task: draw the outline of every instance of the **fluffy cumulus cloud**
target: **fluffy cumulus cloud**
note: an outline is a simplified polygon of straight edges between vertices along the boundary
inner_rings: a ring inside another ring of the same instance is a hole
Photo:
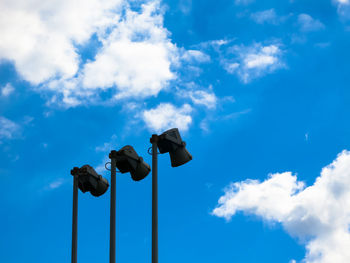
[[[256,78],[261,77],[269,73],[271,73],[285,66],[282,60],[283,53],[279,44],[264,45],[260,43],[257,43],[250,46],[236,45],[231,48],[230,51],[235,57],[231,59],[226,58],[221,61],[224,68],[228,73],[238,75],[242,82],[247,83]]]
[[[304,260],[308,263],[332,263],[337,262],[341,263],[350,262],[350,234],[349,230],[350,218],[350,192],[348,188],[350,181],[350,151],[343,151],[331,164],[322,169],[321,173],[312,186],[307,187],[301,182],[297,180],[297,176],[289,172],[272,174],[265,181],[249,180],[232,184],[225,190],[225,194],[219,199],[218,206],[213,210],[213,214],[219,217],[223,217],[229,220],[233,216],[239,211],[259,216],[265,220],[281,223],[287,232],[294,237],[305,243],[307,253]]]
[[[120,21],[109,36],[104,41],[104,46],[101,51],[97,54],[95,61],[86,64],[83,71],[83,83],[86,88],[107,88],[115,85],[119,91],[116,96],[118,98],[134,96],[146,97],[158,94],[160,90],[166,86],[167,82],[176,76],[171,71],[171,64],[176,62],[177,56],[177,50],[174,44],[172,44],[168,38],[168,32],[163,26],[163,18],[161,13],[159,13],[159,2],[151,2],[143,5],[141,13],[128,10],[124,20]]]
[[[15,138],[18,134],[20,129],[20,126],[14,122],[2,116],[0,116],[0,141],[6,139],[11,139]]]
[[[188,131],[189,127],[192,122],[191,114],[193,109],[189,104],[185,104],[181,107],[177,107],[169,103],[161,103],[155,108],[148,110],[143,111],[142,115],[143,119],[147,126],[151,131],[161,132],[167,129],[176,127],[183,131]]]
[[[49,1],[27,0],[4,0],[0,2],[0,8],[2,12],[0,19],[0,33],[1,37],[0,46],[0,59],[8,60],[14,63],[19,74],[26,80],[36,85],[57,76],[65,78],[71,77],[75,75],[79,67],[80,60],[76,49],[75,44],[82,44],[88,40],[93,33],[97,32],[101,32],[113,23],[117,18],[113,11],[121,4],[121,0],[91,0],[87,1],[81,0],[57,0]]]
[[[156,95],[167,86],[170,81],[176,78],[175,68],[179,65],[183,51],[170,41],[168,30],[163,26],[163,11],[158,0],[140,1],[136,2],[140,8],[133,9],[127,0],[56,0],[52,1],[22,0],[5,0],[0,2],[0,8],[3,14],[0,18],[0,60],[7,60],[14,64],[19,75],[41,92],[49,91],[51,95],[49,103],[62,103],[67,106],[75,106],[88,101],[98,101],[100,93],[110,89],[115,99],[132,97],[143,98]],[[98,42],[96,53],[91,59],[86,61],[79,49],[90,42],[92,38],[96,38]],[[199,62],[209,60],[208,56],[194,50],[187,53],[186,58]]]
[[[323,23],[318,20],[311,17],[310,15],[306,14],[300,14],[298,17],[298,23],[300,27],[300,30],[304,32],[318,31],[324,29],[325,27]]]

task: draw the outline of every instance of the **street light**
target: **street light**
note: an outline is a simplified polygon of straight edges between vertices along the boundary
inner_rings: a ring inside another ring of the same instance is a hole
[[[164,132],[160,135],[153,134],[149,141],[152,143],[152,263],[158,263],[158,179],[157,181],[158,173],[158,160],[157,151],[159,148],[159,153],[163,154],[169,152],[172,167],[177,167],[182,165],[192,160],[192,156],[185,147],[186,143],[182,140],[178,128],[174,128]]]
[[[192,160],[192,155],[188,152],[186,148],[185,149],[186,144],[181,138],[179,131],[176,127],[165,132],[159,136],[158,137],[158,147],[159,151],[161,154],[169,152],[172,167],[177,167],[182,165],[186,163],[191,160]]]
[[[130,172],[131,176],[134,181],[139,181],[143,179],[147,176],[151,169],[149,165],[143,161],[143,158],[138,156],[136,152],[132,146],[126,145],[128,146],[125,146],[117,152],[118,151],[113,151],[111,152],[116,161],[116,166],[121,173],[125,173]]]
[[[72,248],[71,263],[77,263],[77,230],[78,208],[78,187],[83,193],[90,192],[93,196],[97,197],[103,195],[107,190],[109,186],[108,181],[96,172],[90,165],[85,165],[80,168],[75,167],[71,170],[71,174],[74,178],[73,187],[73,201],[72,236]]]
[[[118,151],[112,150],[109,155],[109,157],[111,160],[111,196],[110,219],[110,263],[115,263],[115,226],[116,196],[116,167],[122,173],[130,172],[131,176],[134,181],[139,181],[145,178],[149,173],[151,169],[149,165],[143,161],[143,158],[138,156],[138,155],[132,146],[127,145],[122,148]]]

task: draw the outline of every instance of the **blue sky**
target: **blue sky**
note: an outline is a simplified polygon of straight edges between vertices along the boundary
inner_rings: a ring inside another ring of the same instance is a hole
[[[147,153],[150,135],[178,126],[194,161],[177,168],[171,168],[168,155],[159,156],[159,257],[161,262],[194,262],[345,263],[350,261],[350,234],[348,228],[350,221],[350,193],[346,188],[350,182],[350,92],[349,88],[350,4],[349,0],[298,0],[282,1],[218,0],[141,1],[137,0],[41,1],[3,0],[0,5],[0,177],[3,187],[0,193],[0,261],[8,263],[27,262],[66,262],[70,261],[72,192],[71,167],[89,164],[109,180],[110,176],[104,167],[109,151],[130,144],[150,165],[151,159]],[[133,182],[128,174],[117,176],[117,262],[148,262],[151,258],[151,176],[140,182]],[[79,193],[78,262],[108,262],[109,214],[109,192],[98,199],[88,194]]]

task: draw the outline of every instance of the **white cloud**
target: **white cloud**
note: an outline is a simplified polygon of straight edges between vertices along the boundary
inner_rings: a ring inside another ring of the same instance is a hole
[[[96,152],[108,152],[112,150],[116,147],[116,143],[117,137],[115,134],[113,134],[109,142],[107,142],[100,146],[96,146],[95,149]]]
[[[304,32],[318,31],[324,29],[325,27],[323,23],[311,17],[310,15],[306,14],[300,14],[298,17],[298,23],[300,27],[300,30]]]
[[[255,21],[256,23],[261,24],[267,23],[272,24],[277,24],[280,22],[278,17],[274,9],[269,9],[264,11],[256,12],[251,14],[251,19]]]
[[[199,90],[195,90],[197,91],[190,91],[188,95],[189,95],[194,104],[201,105],[202,105],[208,108],[209,109],[215,109],[217,104],[217,98],[215,94],[211,91]]]
[[[239,67],[240,67],[240,63],[235,62],[231,63],[225,61],[224,66],[225,69],[228,73],[233,74],[234,74]]]
[[[180,0],[178,6],[179,4],[179,9],[185,14],[189,14],[191,12],[192,8],[192,0]]]
[[[337,7],[338,14],[342,17],[340,18],[346,19],[346,20],[350,18],[350,1],[348,0],[332,0],[332,1]]]
[[[237,74],[244,83],[248,83],[253,79],[263,76],[285,66],[282,60],[282,51],[278,44],[273,44],[265,46],[260,43],[258,43],[248,47],[240,45],[241,46],[236,45],[231,48],[232,53],[236,56],[234,59],[223,59],[221,62],[224,68],[228,73],[233,74]]]
[[[240,5],[247,5],[255,1],[253,0],[235,0],[235,4]]]
[[[218,99],[213,90],[212,86],[210,85],[208,89],[202,89],[197,85],[193,82],[186,84],[187,88],[188,89],[178,89],[176,93],[179,97],[185,98],[189,98],[195,105],[203,106],[209,109],[215,109],[217,105],[218,101]]]
[[[9,83],[8,83],[3,87],[1,89],[1,95],[4,97],[6,97],[13,93],[14,89],[14,87]]]
[[[339,5],[349,5],[350,3],[350,1],[348,0],[333,0],[333,2]]]
[[[119,91],[116,96],[117,98],[130,97],[140,97],[155,96],[166,86],[167,82],[175,78],[174,74],[171,70],[172,63],[176,63],[177,58],[177,48],[168,38],[168,32],[163,26],[163,17],[159,9],[159,1],[152,1],[147,4],[143,5],[141,13],[128,10],[123,21],[119,22],[110,35],[104,42],[104,46],[97,55],[95,61],[86,64],[83,71],[83,83],[86,88],[107,88],[115,85]]]
[[[58,179],[54,181],[49,184],[48,189],[53,190],[58,188],[63,185],[64,181],[61,177],[60,179]]]
[[[198,46],[206,48],[210,46],[213,47],[220,47],[226,45],[232,41],[234,40],[232,39],[228,40],[226,39],[220,39],[216,40],[213,40],[200,43],[200,45]]]
[[[2,116],[0,116],[0,140],[3,139],[11,139],[15,138],[18,134],[20,129],[20,126],[14,122]]]
[[[87,1],[81,0],[58,0],[48,1],[26,0],[4,0],[0,2],[0,8],[2,12],[0,19],[0,33],[1,37],[0,48],[0,59],[8,60],[14,63],[19,74],[26,80],[35,85],[39,84],[51,78],[58,76],[65,78],[74,76],[78,69],[78,65],[80,61],[75,45],[85,43],[91,36],[94,32],[102,32],[117,18],[114,12],[117,6],[121,5],[121,0],[91,0]]]
[[[269,24],[276,25],[280,24],[284,22],[290,17],[293,15],[291,14],[281,16],[276,14],[276,12],[274,8],[272,8],[270,9],[253,13],[250,16],[250,18],[258,24]]]
[[[305,133],[304,137],[305,135],[305,141],[309,141],[309,133]]]
[[[149,129],[153,131],[160,132],[170,128],[179,128],[179,130],[186,131],[188,130],[189,126],[192,122],[191,111],[192,113],[192,108],[189,104],[185,104],[181,107],[176,107],[169,103],[160,103],[155,109],[145,110],[142,114],[143,119]]]
[[[102,161],[98,165],[97,164],[95,169],[97,173],[101,174],[105,172],[106,170],[106,166],[109,167],[106,164],[110,162],[110,159],[108,158],[108,154],[111,150],[115,150],[118,146],[117,139],[119,138],[114,134],[113,134],[108,142],[106,142],[102,145],[96,146],[94,151],[104,153]]]
[[[185,51],[183,56],[182,57],[183,60],[191,62],[201,62],[199,63],[209,62],[210,60],[210,56],[198,50],[189,50]]]
[[[134,12],[126,0],[54,0],[49,2],[33,0],[5,0],[0,2],[0,8],[3,14],[0,18],[0,33],[2,37],[0,44],[0,58],[13,62],[18,73],[26,80],[33,84],[39,92],[49,91],[51,95],[48,104],[62,104],[66,106],[75,106],[83,103],[100,101],[99,95],[101,91],[111,89],[115,99],[131,97],[142,98],[156,95],[167,86],[170,81],[177,77],[173,69],[179,65],[180,53],[176,45],[171,42],[168,31],[163,25],[163,11],[158,0],[142,1],[138,2],[141,8]],[[94,34],[101,44],[94,58],[83,63],[82,58],[79,53],[79,48],[88,42]],[[192,58],[199,60],[208,59],[205,55],[192,50]]]
[[[281,223],[285,229],[291,236],[296,237],[305,244],[307,252],[304,259],[306,263],[332,263],[337,262],[341,263],[350,262],[350,234],[349,230],[350,218],[350,192],[348,188],[350,181],[350,152],[344,150],[332,164],[323,168],[320,175],[312,186],[305,187],[304,183],[298,181],[296,176],[289,172],[272,174],[263,183],[256,180],[248,180],[231,184],[225,191],[225,195],[219,199],[219,204],[213,211],[214,215],[229,219],[239,211],[243,211],[249,214],[254,214],[266,220]]]

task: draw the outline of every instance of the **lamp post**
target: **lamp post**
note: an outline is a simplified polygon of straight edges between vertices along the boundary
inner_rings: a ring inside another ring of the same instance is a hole
[[[157,149],[159,149],[159,153],[161,154],[169,152],[172,167],[177,167],[182,165],[193,159],[192,156],[185,148],[186,144],[181,138],[178,128],[173,128],[161,134],[162,135],[153,134],[149,141],[152,145],[152,263],[158,263],[158,156]]]
[[[152,263],[158,263],[158,155],[157,151],[158,135],[154,134],[153,134],[150,140],[152,144]]]
[[[77,175],[73,175],[74,179],[73,180],[73,202],[72,221],[72,246],[71,251],[72,249],[71,256],[71,262],[73,263],[77,263],[77,228],[78,212],[77,214],[78,208],[78,177]]]
[[[118,151],[112,150],[109,155],[109,157],[111,160],[111,190],[110,223],[110,263],[115,263],[116,259],[116,244],[115,240],[116,232],[115,222],[116,220],[115,216],[116,210],[116,171],[117,167],[120,173],[125,173],[130,172],[131,176],[134,181],[139,181],[143,179],[147,176],[150,171],[150,166],[142,160],[144,159],[138,156],[136,152],[132,146],[127,145],[122,148]]]
[[[114,158],[111,158],[111,189],[110,194],[111,192],[110,199],[110,263],[115,263],[115,249],[116,245],[115,241],[116,229],[115,231],[116,225],[115,227],[116,221],[115,217],[116,215],[116,166],[115,162],[116,163]]]
[[[90,165],[85,165],[80,168],[75,167],[71,170],[71,174],[74,178],[73,183],[73,201],[72,224],[72,242],[71,263],[77,263],[77,231],[78,209],[78,187],[83,193],[90,192],[93,196],[97,197],[103,195],[107,190],[109,186],[108,181],[96,172]]]

